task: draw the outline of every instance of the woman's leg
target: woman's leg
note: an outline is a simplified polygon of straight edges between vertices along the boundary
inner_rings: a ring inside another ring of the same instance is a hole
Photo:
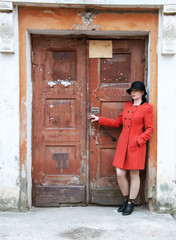
[[[117,168],[116,168],[117,180],[122,193],[124,197],[124,201],[120,207],[119,207],[117,211],[119,212],[123,212],[125,209],[128,203],[129,193],[129,183],[126,177],[126,172],[128,171],[124,170],[121,169]]]
[[[134,200],[135,200],[137,196],[139,191],[140,183],[139,170],[130,170],[130,176],[131,180],[130,187],[130,193],[127,205],[126,206],[126,207],[123,212],[122,215],[129,215],[133,212],[134,206]]]
[[[129,194],[129,183],[126,176],[127,171],[119,168],[116,168],[116,170],[117,180],[122,193],[124,197],[128,196]]]
[[[140,183],[139,170],[130,170],[130,176],[131,180],[130,187],[130,193],[129,198],[133,200],[134,198],[135,200],[137,196],[139,191],[140,185]]]

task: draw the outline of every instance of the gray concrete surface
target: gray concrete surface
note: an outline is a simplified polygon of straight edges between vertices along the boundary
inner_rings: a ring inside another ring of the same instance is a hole
[[[103,240],[101,239],[110,240],[176,240],[176,222],[171,215],[167,214],[150,213],[147,209],[140,207],[136,207],[132,215],[128,216],[122,216],[119,212],[118,214],[115,207],[90,206],[86,207],[72,207],[50,208],[32,208],[28,213],[0,212],[0,240],[63,240],[70,239],[83,240],[96,239]]]

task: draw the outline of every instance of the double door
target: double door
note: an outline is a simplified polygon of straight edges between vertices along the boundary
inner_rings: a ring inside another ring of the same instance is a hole
[[[89,58],[89,41],[84,38],[70,38],[51,36],[44,36],[32,35],[32,79],[33,83],[32,144],[32,193],[34,206],[59,206],[63,204],[75,204],[96,203],[108,205],[120,204],[121,200],[121,194],[117,182],[114,168],[112,165],[113,158],[121,129],[105,129],[95,124],[88,123],[87,117],[90,112],[94,112],[99,115],[111,118],[116,118],[123,108],[125,102],[130,100],[130,96],[126,95],[126,90],[134,80],[144,81],[145,63],[145,40],[112,40],[112,49],[113,53],[112,58]],[[106,130],[117,139],[114,143],[111,137],[107,134]]]

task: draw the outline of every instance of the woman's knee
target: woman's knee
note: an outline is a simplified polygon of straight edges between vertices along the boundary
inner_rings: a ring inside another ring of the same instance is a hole
[[[138,178],[139,176],[139,170],[130,170],[130,177],[133,178]]]
[[[126,172],[128,171],[122,169],[116,168],[116,173],[118,178],[122,178],[126,176]]]

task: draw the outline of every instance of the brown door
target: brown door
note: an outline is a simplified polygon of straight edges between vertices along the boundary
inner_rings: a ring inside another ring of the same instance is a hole
[[[59,37],[33,36],[32,38],[32,50],[33,54],[32,58],[33,92],[33,140],[32,144],[33,154],[33,169],[32,173],[33,183],[33,205],[38,206],[59,206],[60,204],[79,203],[85,203],[86,199],[86,132],[86,68],[85,39],[67,39]]]
[[[110,118],[116,118],[121,112],[125,102],[131,100],[130,96],[126,93],[126,89],[130,86],[131,82],[138,80],[139,81],[144,81],[145,63],[145,40],[113,40],[113,58],[102,59],[94,58],[96,59],[90,58],[89,61],[90,108],[90,112],[97,112],[98,115]],[[90,170],[90,202],[111,205],[121,203],[121,195],[116,178],[115,169],[112,164],[117,142],[113,142],[111,138],[103,129],[103,128],[94,124],[90,124],[90,135],[89,146],[90,150],[89,154],[90,158],[89,164]],[[107,129],[112,135],[118,139],[121,129]],[[144,172],[142,175],[142,179],[144,178]],[[144,197],[143,193],[139,194]],[[142,187],[144,184],[142,180]],[[142,203],[143,199],[141,199]]]

